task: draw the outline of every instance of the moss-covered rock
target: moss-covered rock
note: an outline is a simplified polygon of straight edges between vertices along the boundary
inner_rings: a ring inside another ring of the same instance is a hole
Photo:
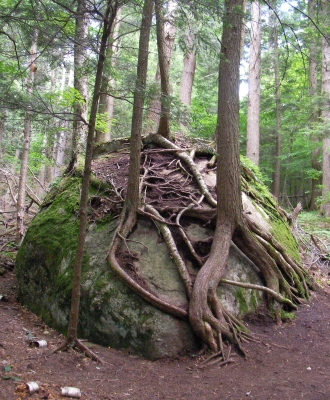
[[[92,205],[93,201],[103,204],[108,200],[109,187],[94,176],[91,182],[90,193],[91,199],[82,274],[81,302],[79,326],[79,336],[106,346],[125,349],[150,359],[165,357],[173,357],[184,351],[191,351],[197,348],[196,339],[188,323],[168,315],[151,306],[126,287],[111,271],[107,261],[107,255],[115,227],[118,219],[111,206],[95,210]],[[78,229],[78,213],[81,179],[79,172],[76,176],[63,178],[53,186],[36,216],[29,227],[16,259],[16,270],[19,300],[28,308],[43,318],[45,322],[62,332],[66,332],[70,305],[73,265],[75,255]],[[186,293],[178,272],[160,235],[153,223],[147,219],[140,218],[123,251],[127,258],[121,260],[128,272],[159,297],[175,305],[187,307]],[[263,208],[260,194],[251,180],[248,184],[254,194],[247,197],[249,206],[258,220],[263,221],[278,238],[283,238],[294,254],[297,248],[286,224],[272,209],[274,201],[266,191],[267,206]],[[253,290],[221,285],[217,291],[221,301],[228,310],[237,315],[242,315],[255,309],[262,299],[262,294]],[[261,284],[258,271],[252,262],[232,244],[225,279]],[[210,227],[200,226],[195,220],[185,221],[185,228],[191,240],[195,242],[202,241],[214,234]],[[199,271],[187,257],[187,266],[192,276]],[[212,185],[212,177],[209,173],[209,184]]]

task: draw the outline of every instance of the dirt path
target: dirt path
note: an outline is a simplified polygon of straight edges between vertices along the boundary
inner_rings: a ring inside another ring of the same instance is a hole
[[[310,400],[330,400],[330,295],[320,290],[313,293],[311,302],[300,308],[294,321],[278,327],[265,315],[251,316],[247,321],[248,326],[262,341],[245,344],[249,357],[246,361],[239,357],[235,357],[236,363],[223,367],[198,368],[202,359],[197,357],[183,356],[177,359],[152,362],[135,357],[126,353],[93,345],[92,348],[106,361],[106,365],[99,365],[75,352],[48,355],[49,351],[61,342],[62,337],[29,312],[24,309],[15,301],[16,291],[14,274],[8,270],[0,279],[0,295],[4,296],[0,301],[0,400],[25,399],[61,399],[61,386],[71,386],[79,388],[82,394],[81,399],[97,400],[102,399],[114,400],[125,399],[138,400],[167,399],[184,400],[242,399],[249,398],[264,400],[269,399],[294,400],[302,398]],[[26,332],[32,332],[38,340],[45,339],[49,343],[47,348],[29,347],[26,338]],[[24,383],[36,380],[40,386],[39,392],[29,396]]]

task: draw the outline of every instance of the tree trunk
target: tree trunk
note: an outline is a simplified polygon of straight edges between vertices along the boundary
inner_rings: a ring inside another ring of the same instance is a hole
[[[78,2],[76,16],[76,24],[74,48],[74,89],[79,93],[80,97],[74,102],[74,117],[72,139],[72,162],[75,162],[78,154],[82,154],[84,151],[87,132],[87,116],[88,84],[88,78],[86,72],[86,53],[88,46],[87,39],[89,22],[88,7],[86,0],[79,0]]]
[[[0,161],[2,160],[3,154],[3,145],[2,147],[4,134],[5,125],[6,113],[6,109],[2,109],[0,121]]]
[[[131,139],[130,158],[128,182],[128,187],[125,204],[125,208],[133,215],[132,219],[135,220],[140,202],[140,193],[139,189],[140,175],[141,141],[142,131],[142,121],[145,96],[146,83],[148,66],[149,39],[152,19],[153,4],[153,0],[145,0],[143,11],[140,35],[136,86],[134,94],[134,103],[131,130]]]
[[[186,106],[190,107],[191,103],[191,98],[194,79],[195,72],[196,68],[196,50],[195,37],[193,33],[190,28],[188,28],[185,41],[185,47],[186,45],[185,51],[184,64],[180,84],[180,101]]]
[[[183,129],[189,127],[190,117],[190,109],[192,93],[194,78],[196,67],[196,42],[195,36],[192,31],[190,26],[188,27],[186,36],[185,41],[185,53],[183,69],[181,77],[180,86],[180,100],[187,108],[187,113],[183,119],[180,123]]]
[[[224,318],[221,314],[217,302],[216,290],[222,276],[228,257],[232,236],[237,226],[241,224],[242,214],[242,204],[240,182],[239,135],[239,74],[241,39],[243,0],[226,0],[221,47],[219,78],[218,120],[216,134],[218,155],[217,160],[217,214],[216,229],[209,257],[197,275],[192,292],[189,309],[189,317],[193,329],[214,352],[219,350],[217,339],[212,332],[216,330],[229,337],[229,329],[221,329],[225,324]]]
[[[98,56],[98,60],[92,101],[88,127],[88,131],[84,171],[79,210],[79,225],[78,240],[74,268],[73,283],[69,321],[67,336],[67,341],[66,345],[77,344],[77,330],[79,315],[80,296],[81,272],[84,250],[86,232],[87,216],[87,207],[89,195],[89,184],[90,180],[94,138],[97,113],[104,62],[107,43],[116,16],[117,6],[117,2],[113,2],[109,0],[107,4],[105,12],[103,16],[103,25],[101,41]]]
[[[313,129],[313,125],[318,122],[320,110],[314,103],[318,92],[318,64],[317,60],[320,49],[320,42],[318,33],[312,35],[312,39],[308,42],[309,58],[309,93],[312,103],[312,111],[310,117],[311,130]],[[321,195],[320,187],[322,183],[322,178],[319,176],[312,179],[311,195],[309,203],[309,210],[315,210],[318,208],[316,202],[317,198]],[[322,169],[322,164],[318,161],[321,154],[321,148],[319,147],[311,151],[311,165],[314,170],[321,173]],[[311,20],[314,21],[316,14],[316,7],[317,5],[315,0],[308,0],[308,15]],[[321,140],[319,135],[312,134],[311,137],[312,145],[314,142],[317,147]]]
[[[321,210],[326,216],[330,216],[330,129],[329,127],[330,121],[330,50],[329,35],[322,37],[322,93],[324,97],[324,103],[322,111],[322,118],[325,125],[323,143],[323,164],[322,171],[323,169],[322,192],[322,203]],[[321,4],[322,10],[322,15],[324,19],[328,20],[330,8],[329,4],[326,0],[322,0]],[[327,25],[326,29],[328,34],[329,29]]]
[[[24,127],[24,134],[20,173],[17,202],[17,221],[16,244],[20,245],[24,237],[25,229],[24,225],[25,211],[26,186],[28,163],[28,159],[30,148],[31,130],[32,112],[29,107],[25,114]],[[33,35],[31,47],[30,51],[29,70],[26,87],[27,93],[30,98],[32,94],[35,76],[37,68],[34,63],[37,57],[37,50],[38,32],[35,28]],[[28,101],[32,101],[31,97]]]
[[[157,133],[166,138],[169,139],[170,135],[170,90],[169,75],[170,59],[167,54],[166,48],[165,35],[164,23],[163,6],[163,0],[155,0],[156,21],[157,41],[158,55],[160,75],[161,87],[161,97],[160,101],[161,105],[161,111],[158,129]]]
[[[114,97],[110,95],[111,90],[115,85],[115,80],[111,77],[112,72],[111,71],[115,65],[115,57],[118,52],[118,46],[115,45],[115,41],[119,31],[121,21],[119,20],[121,9],[119,9],[117,15],[113,30],[110,36],[107,49],[106,56],[104,72],[102,79],[100,98],[99,105],[99,114],[104,115],[107,122],[105,131],[96,131],[96,135],[95,140],[96,143],[101,142],[110,141],[111,139],[112,122],[114,105]]]
[[[275,133],[275,157],[274,176],[272,186],[272,192],[275,198],[279,199],[280,193],[280,170],[281,162],[280,164],[281,148],[281,110],[280,87],[279,62],[278,42],[277,17],[274,16],[273,23],[273,57],[274,63],[275,97],[276,122]]]
[[[247,147],[246,156],[257,165],[259,165],[260,130],[259,122],[260,120],[260,79],[261,57],[261,7],[259,1],[257,0],[251,2],[251,17],[250,40],[250,47],[249,70],[248,84],[249,88],[248,99],[247,133]]]
[[[55,135],[54,151],[54,155],[55,167],[53,173],[55,178],[59,177],[63,172],[63,168],[65,164],[66,152],[68,145],[68,141],[69,121],[63,121],[63,123],[58,122],[58,126],[59,128]],[[68,75],[65,66],[62,66],[62,75],[60,89],[61,96],[62,98],[66,85],[67,87],[69,83],[69,79],[67,82],[67,77]]]
[[[165,20],[164,18],[162,9],[163,3],[161,0],[155,0],[155,5],[157,21],[157,35],[158,57],[158,64],[155,79],[155,83],[161,82],[161,95],[158,91],[155,96],[151,99],[146,118],[146,122],[144,132],[146,134],[157,131],[162,123],[162,130],[169,132],[169,103],[168,105],[170,91],[169,80],[169,71],[176,29],[173,16],[176,6],[173,1],[169,1],[167,5],[167,14]],[[161,116],[164,116],[163,121],[161,121]]]

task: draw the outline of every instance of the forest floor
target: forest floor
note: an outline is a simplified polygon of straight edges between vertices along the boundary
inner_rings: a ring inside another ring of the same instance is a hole
[[[299,308],[296,318],[279,326],[262,310],[246,318],[246,324],[255,337],[257,341],[244,344],[248,355],[247,359],[237,356],[235,362],[224,367],[213,366],[202,368],[202,356],[183,355],[175,359],[168,359],[152,362],[132,355],[128,353],[87,343],[106,363],[99,364],[74,351],[50,354],[63,340],[62,336],[47,326],[33,314],[20,305],[16,299],[17,288],[13,265],[9,262],[1,259],[0,292],[0,400],[37,399],[62,399],[61,388],[69,386],[81,389],[81,399],[97,400],[102,399],[115,400],[124,399],[139,400],[166,399],[181,400],[242,399],[249,398],[264,400],[268,399],[295,400],[301,398],[312,400],[330,399],[330,288],[328,279],[329,271],[315,271],[317,281],[321,282],[323,276],[323,289],[317,285],[309,302]],[[26,382],[38,382],[39,391],[31,394],[27,390]],[[40,340],[47,340],[47,347],[35,347],[30,344]]]

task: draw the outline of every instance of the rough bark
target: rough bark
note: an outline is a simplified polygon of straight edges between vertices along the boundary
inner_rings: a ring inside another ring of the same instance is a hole
[[[79,97],[74,103],[74,117],[72,139],[72,162],[75,162],[78,154],[83,154],[85,147],[87,132],[87,113],[88,91],[88,80],[85,63],[87,47],[87,38],[89,22],[89,18],[87,2],[83,0],[78,1],[76,16],[76,24],[74,48],[74,89],[79,93]]]
[[[312,35],[312,39],[308,42],[309,60],[309,93],[312,103],[312,111],[310,117],[310,122],[312,129],[314,124],[318,122],[320,112],[319,107],[313,104],[318,93],[318,54],[320,50],[320,38],[318,33]],[[309,209],[314,210],[318,209],[316,202],[317,198],[321,195],[320,187],[322,183],[322,177],[320,176],[312,179],[311,195],[309,203]],[[311,164],[312,168],[321,173],[322,169],[322,166],[319,160],[321,153],[321,148],[319,147],[311,151]],[[316,8],[317,4],[315,0],[308,0],[308,15],[311,20],[314,21],[316,14]],[[311,141],[317,146],[321,142],[321,138],[317,135],[311,134]]]
[[[169,1],[167,5],[167,14],[165,20],[162,11],[162,0],[155,0],[155,6],[158,2],[158,20],[160,23],[157,22],[157,38],[158,52],[160,48],[161,54],[158,54],[159,59],[155,79],[155,83],[158,87],[159,82],[161,83],[161,87],[160,91],[157,90],[156,94],[151,98],[146,117],[146,122],[144,130],[145,135],[156,131],[159,129],[160,121],[163,111],[165,111],[164,118],[162,122],[164,130],[168,129],[166,114],[167,110],[166,108],[168,99],[166,93],[170,94],[169,80],[168,73],[170,66],[171,59],[174,42],[176,28],[174,22],[173,14],[175,9],[175,4],[173,1]],[[162,109],[164,103],[165,110]]]
[[[163,8],[163,0],[155,0],[156,22],[158,56],[159,68],[160,72],[161,92],[160,102],[161,106],[161,111],[158,129],[157,133],[166,138],[170,138],[170,93],[169,72],[170,60],[167,55],[165,37],[164,21]]]
[[[98,56],[98,60],[93,93],[90,115],[89,119],[87,141],[84,170],[79,208],[79,225],[77,247],[74,265],[73,278],[73,282],[69,320],[66,342],[55,351],[65,348],[76,346],[97,361],[101,361],[99,357],[86,348],[77,338],[77,332],[79,316],[80,296],[81,273],[84,251],[84,247],[86,234],[87,216],[87,207],[89,196],[89,185],[91,174],[91,168],[96,121],[100,91],[103,70],[107,43],[116,15],[118,5],[116,1],[109,0],[106,6],[103,17],[103,26],[101,39]]]
[[[221,341],[217,335],[223,335],[228,339],[233,340],[232,334],[227,323],[216,295],[216,290],[223,273],[228,258],[231,239],[236,227],[242,223],[242,205],[240,183],[239,136],[239,76],[240,50],[243,9],[243,0],[226,0],[225,5],[225,17],[222,36],[219,75],[218,121],[216,132],[218,157],[217,158],[217,217],[216,228],[209,257],[201,269],[196,278],[193,289],[189,309],[189,316],[191,325],[195,332],[215,352],[221,350]]]
[[[259,1],[256,0],[251,2],[251,17],[250,40],[249,74],[248,81],[249,90],[248,97],[247,135],[247,145],[246,156],[257,165],[259,165],[260,129],[259,123],[260,119],[260,80],[261,58],[261,7]]]
[[[327,28],[325,37],[322,37],[322,93],[324,97],[324,103],[322,111],[322,117],[325,127],[324,126],[323,149],[323,165],[322,169],[323,173],[322,184],[322,203],[321,210],[326,216],[330,216],[330,130],[329,126],[330,122],[330,110],[329,106],[330,100],[330,50],[329,29]],[[329,3],[325,0],[321,2],[323,21],[328,21],[330,10]]]
[[[4,132],[5,125],[6,113],[6,109],[2,109],[0,121],[0,162],[2,159],[2,155],[3,157],[2,151],[2,147]]]
[[[180,101],[186,106],[190,107],[191,103],[191,98],[194,79],[195,72],[196,68],[196,51],[195,38],[193,33],[189,27],[186,35],[185,44],[186,48],[185,51],[184,64],[180,82]]]
[[[275,129],[275,157],[274,174],[272,186],[272,192],[274,196],[278,199],[280,195],[280,183],[281,179],[280,172],[281,141],[281,112],[280,85],[279,64],[278,41],[277,19],[274,16],[273,23],[273,57],[274,73],[275,95],[276,124]]]
[[[111,33],[108,43],[106,55],[105,67],[102,79],[100,98],[99,107],[99,114],[106,116],[107,124],[106,131],[103,132],[99,131],[96,132],[95,142],[97,143],[111,140],[112,121],[114,108],[114,97],[110,95],[111,89],[115,86],[115,82],[111,74],[111,70],[115,67],[116,57],[119,48],[116,44],[116,38],[118,34],[121,22],[119,18],[120,18],[121,9],[119,9],[117,13],[116,22],[115,22],[113,31]]]
[[[22,150],[21,163],[18,192],[17,203],[17,221],[16,244],[20,245],[24,237],[25,229],[24,225],[26,190],[26,186],[28,163],[28,159],[30,147],[32,116],[32,111],[28,108],[25,114],[24,127],[23,149]],[[26,87],[27,93],[30,97],[33,92],[33,88],[35,76],[37,69],[35,62],[37,55],[38,30],[35,29],[33,35],[30,51],[29,70]]]
[[[133,228],[135,224],[140,203],[140,170],[142,125],[143,109],[145,98],[145,92],[148,64],[149,40],[152,18],[152,13],[154,4],[153,0],[145,0],[142,17],[139,45],[136,86],[134,93],[134,102],[132,119],[131,134],[130,158],[127,194],[115,236],[110,248],[108,257],[109,263],[121,278],[125,280],[132,290],[140,292],[141,298],[147,298],[154,303],[158,301],[136,283],[121,269],[116,256],[121,240],[125,240],[129,233]],[[166,304],[157,303],[157,306],[164,310],[168,310]]]

